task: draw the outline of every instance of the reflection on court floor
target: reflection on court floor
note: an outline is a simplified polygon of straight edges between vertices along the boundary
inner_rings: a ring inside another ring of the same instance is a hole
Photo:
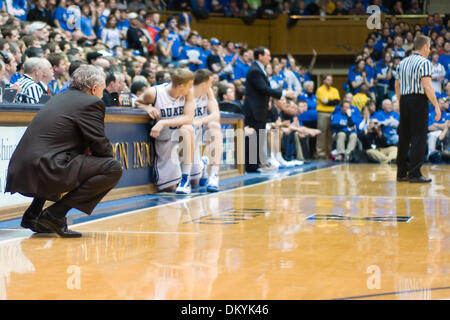
[[[365,165],[343,165],[275,179],[214,194],[198,196],[147,209],[142,209],[79,224],[73,228],[84,233],[81,239],[62,239],[47,235],[34,235],[25,230],[0,230],[20,235],[17,239],[0,241],[0,298],[5,299],[341,299],[450,299],[450,219],[449,204],[450,166],[424,166],[424,173],[434,179],[431,185],[395,183],[395,166]]]

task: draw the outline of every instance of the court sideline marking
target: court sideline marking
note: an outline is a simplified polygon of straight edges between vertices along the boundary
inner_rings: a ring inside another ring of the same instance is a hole
[[[331,166],[305,172],[304,171],[288,176],[279,177],[265,181],[245,186],[238,187],[227,190],[207,194],[196,197],[184,199],[176,200],[176,201],[159,205],[149,208],[143,208],[121,213],[102,218],[71,225],[70,227],[72,228],[95,222],[103,221],[109,219],[137,213],[144,211],[158,208],[170,205],[178,204],[184,202],[188,202],[194,199],[198,199],[206,197],[214,196],[226,193],[259,185],[271,182],[285,180],[283,179],[293,178],[298,176],[302,174],[314,173],[320,171],[333,169],[343,164],[338,165],[332,164]],[[16,241],[26,239],[30,236],[22,236],[17,238],[0,240],[0,244],[12,241]],[[14,229],[20,231],[28,229]]]
[[[353,296],[351,297],[337,298],[331,300],[342,300],[361,299],[380,296],[395,295],[409,293],[422,292],[431,291],[446,290],[450,289],[450,287],[438,287],[434,288],[427,288],[411,290],[399,291],[390,292],[375,294],[369,295]]]

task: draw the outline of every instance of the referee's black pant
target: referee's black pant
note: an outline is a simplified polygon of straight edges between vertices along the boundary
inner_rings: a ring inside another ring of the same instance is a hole
[[[428,115],[429,111],[428,104],[428,100],[425,94],[410,94],[408,95],[402,95],[400,99],[400,110],[399,137],[397,161],[397,176],[400,177],[408,176],[410,178],[416,178],[422,176],[420,169],[424,162],[426,153],[428,125]],[[410,152],[410,160],[408,167],[407,160],[409,150]]]

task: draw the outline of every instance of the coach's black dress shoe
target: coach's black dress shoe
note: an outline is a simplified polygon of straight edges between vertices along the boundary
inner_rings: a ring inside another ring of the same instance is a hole
[[[42,211],[37,220],[36,225],[40,228],[47,228],[61,237],[66,238],[78,238],[82,236],[82,234],[78,232],[74,231],[68,229],[67,222],[67,218],[58,218],[53,216],[48,210]]]
[[[21,221],[21,227],[29,229],[37,233],[52,233],[53,231],[49,230],[51,229],[41,227],[36,224],[37,220],[37,218],[27,210],[24,214]]]
[[[411,183],[429,183],[433,180],[431,178],[427,178],[423,176],[419,176],[421,177],[416,177],[410,178],[407,180]]]
[[[400,182],[407,182],[409,180],[407,176],[400,176],[402,177],[397,176],[397,181]]]

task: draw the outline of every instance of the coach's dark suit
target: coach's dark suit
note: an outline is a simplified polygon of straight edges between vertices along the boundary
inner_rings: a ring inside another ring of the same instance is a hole
[[[259,65],[255,61],[251,66],[246,77],[246,93],[243,107],[245,116],[245,125],[254,128],[256,132],[258,149],[256,158],[258,163],[256,165],[253,160],[256,156],[250,154],[251,146],[250,145],[250,141],[255,141],[250,137],[246,137],[246,170],[250,172],[256,171],[261,161],[259,153],[260,139],[262,143],[266,143],[266,139],[262,139],[266,133],[265,132],[265,127],[267,119],[268,107],[270,96],[279,99],[282,97],[282,91],[272,89],[270,86],[269,80]]]
[[[17,192],[27,196],[51,200],[63,193],[67,193],[60,201],[66,205],[90,214],[99,201],[116,185],[122,174],[121,163],[114,159],[109,139],[105,136],[104,129],[105,105],[99,98],[74,89],[70,89],[65,92],[51,98],[44,108],[38,112],[28,127],[11,158],[8,170],[6,192]]]

